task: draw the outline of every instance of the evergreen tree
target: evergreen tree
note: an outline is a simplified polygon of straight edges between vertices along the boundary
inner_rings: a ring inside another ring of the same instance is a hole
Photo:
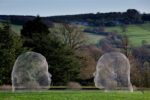
[[[11,82],[11,73],[13,66],[14,63],[16,58],[17,58],[18,55],[26,50],[25,48],[22,48],[22,41],[20,37],[15,35],[15,34],[11,29],[9,23],[6,22],[3,26],[3,27],[0,28],[0,84],[10,84]]]
[[[49,31],[48,26],[47,26],[44,24],[39,16],[37,16],[34,20],[26,22],[23,26],[22,30],[21,31],[21,35],[23,36],[24,42],[24,46],[31,47],[31,48],[36,46],[36,43],[34,42],[34,38],[35,40],[38,36],[39,38],[43,36],[47,36],[49,33]]]
[[[76,80],[78,77],[78,76],[80,69],[80,64],[72,49],[68,47],[67,46],[67,45],[61,42],[60,38],[58,38],[55,34],[51,33],[48,31],[48,27],[45,25],[44,24],[39,17],[38,17],[31,21],[27,22],[24,26],[21,32],[22,37],[24,37],[25,44],[24,45],[32,48],[33,51],[40,53],[45,56],[48,62],[49,66],[49,70],[52,75],[52,83],[55,85],[63,85],[70,81]],[[31,30],[31,27],[35,27],[33,28]]]

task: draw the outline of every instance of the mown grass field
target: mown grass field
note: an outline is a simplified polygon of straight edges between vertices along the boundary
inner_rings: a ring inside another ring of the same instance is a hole
[[[102,36],[94,34],[89,33],[85,33],[87,36],[87,44],[96,44],[103,38],[105,37],[103,36]]]
[[[140,46],[142,41],[144,40],[147,41],[148,44],[150,44],[150,23],[145,24],[133,25],[128,25],[127,28],[126,34],[128,35],[130,43],[131,44],[134,46]],[[118,33],[123,34],[121,29],[122,28],[118,26],[116,27],[108,27],[107,26],[106,31],[110,32],[113,31],[117,31]]]
[[[22,26],[21,25],[17,25],[11,24],[11,27],[12,31],[13,31],[19,35],[20,35],[20,31],[22,28]],[[2,27],[2,24],[0,19],[0,27]]]
[[[13,31],[19,35],[20,35],[20,31],[22,28],[22,26],[20,25],[13,25],[12,23],[11,27]]]
[[[50,90],[52,91],[40,92],[2,92],[1,90],[0,95],[0,100],[150,100],[150,91],[144,91],[144,93],[143,93],[139,91],[133,92],[134,93],[122,91],[110,92],[105,92],[96,90],[92,91],[69,91],[71,90],[58,91],[60,90],[56,91],[56,90],[54,91]]]
[[[135,46],[140,46],[143,40],[145,40],[149,45],[150,43],[150,23],[146,23],[144,24],[139,24],[135,25],[137,24],[133,25],[128,25],[125,33],[126,33],[129,38],[130,45]],[[92,44],[94,44],[98,43],[101,38],[104,38],[104,36],[92,34],[93,33],[86,33],[86,34],[89,38],[88,42]],[[121,32],[123,31],[122,30],[121,26],[114,26],[112,27],[105,27],[105,31],[108,32],[117,32],[119,34],[125,34]],[[83,27],[86,28],[93,28],[91,27]]]

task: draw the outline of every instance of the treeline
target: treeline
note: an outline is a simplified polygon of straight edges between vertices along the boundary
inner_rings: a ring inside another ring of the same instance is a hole
[[[144,23],[146,21],[150,21],[150,14],[142,14],[138,11],[135,9],[129,9],[125,12],[115,12],[103,13],[99,13],[99,12],[95,14],[91,13],[87,14],[69,15],[59,16],[46,17],[42,17],[43,23],[44,21],[47,25],[51,25],[51,22],[59,22],[74,23],[78,23],[86,25],[97,26],[103,25],[108,26],[112,26],[124,24],[137,24]],[[0,15],[0,19],[6,20],[10,20],[12,22],[10,23],[22,25],[26,22],[35,18],[35,16],[26,16],[10,15]]]
[[[94,26],[101,26],[99,25],[111,26],[123,24],[131,24],[144,23],[142,22],[150,20],[148,17],[149,17],[148,14],[142,14],[136,10],[134,9],[129,9],[125,12],[115,12],[103,13],[99,13],[99,12],[95,14],[91,13],[89,14],[85,14],[73,15],[61,16],[51,17],[50,19],[53,21],[63,21],[63,20],[67,22],[83,22],[81,23],[86,24]]]

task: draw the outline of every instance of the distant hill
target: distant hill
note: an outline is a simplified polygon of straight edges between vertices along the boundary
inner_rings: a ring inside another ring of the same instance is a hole
[[[42,19],[47,25],[51,25],[52,22],[62,22],[74,24],[86,25],[89,26],[101,26],[99,25],[108,26],[115,26],[125,24],[140,24],[145,22],[146,21],[150,21],[150,14],[142,14],[136,10],[134,9],[129,9],[125,12],[115,12],[103,13],[99,13],[99,12],[95,14],[92,13],[86,14],[70,15],[56,16],[42,17]],[[0,20],[7,20],[11,21],[12,24],[21,25],[22,25],[26,22],[35,18],[35,16],[31,16],[15,15],[0,15]]]

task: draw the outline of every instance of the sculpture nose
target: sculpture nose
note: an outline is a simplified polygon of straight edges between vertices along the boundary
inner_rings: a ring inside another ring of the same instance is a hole
[[[95,73],[94,71],[93,76],[96,76],[96,72]]]
[[[49,72],[49,76],[51,79],[52,76]]]

